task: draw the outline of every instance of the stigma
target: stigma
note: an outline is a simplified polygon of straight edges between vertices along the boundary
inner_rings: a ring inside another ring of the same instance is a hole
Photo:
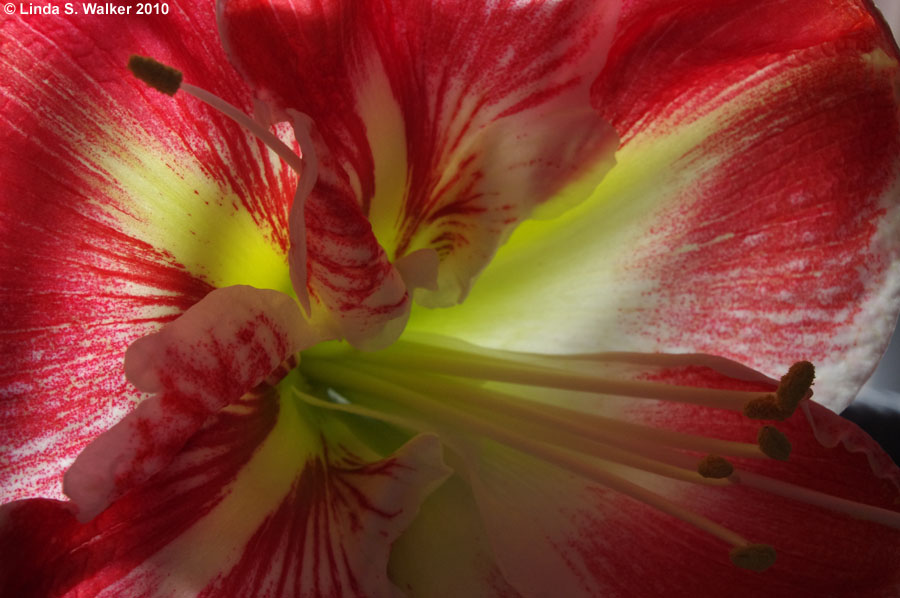
[[[133,54],[128,60],[128,68],[134,76],[154,89],[169,96],[173,96],[180,91],[196,98],[232,120],[260,140],[281,158],[301,177],[305,169],[305,164],[315,160],[311,141],[308,141],[309,135],[297,135],[301,146],[302,159],[276,136],[239,109],[211,92],[183,81],[183,76],[180,70],[148,57]]]
[[[318,180],[319,164],[312,138],[313,121],[308,115],[290,109],[285,112],[292,121],[294,136],[300,151],[299,155],[268,129],[235,106],[206,90],[183,81],[183,75],[179,70],[148,57],[133,55],[128,60],[128,67],[134,76],[156,90],[172,97],[180,91],[193,97],[230,119],[262,142],[283,160],[286,165],[298,175],[298,185],[294,196],[289,218],[289,231],[291,243],[291,279],[297,298],[308,316],[312,313],[307,283],[305,205]]]
[[[183,77],[181,72],[174,68],[159,62],[152,58],[136,55],[131,55],[128,62],[128,67],[134,76],[158,91],[167,95],[173,96],[181,86]]]

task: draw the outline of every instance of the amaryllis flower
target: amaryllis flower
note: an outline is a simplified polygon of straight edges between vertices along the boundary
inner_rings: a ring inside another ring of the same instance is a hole
[[[417,1],[376,2],[223,0],[217,7],[190,3],[130,4],[132,15],[19,15],[0,23],[4,142],[0,270],[4,309],[0,539],[0,589],[9,596],[895,596],[900,585],[900,471],[868,436],[827,409],[844,407],[876,364],[900,305],[900,128],[896,93],[900,53],[869,1]]]

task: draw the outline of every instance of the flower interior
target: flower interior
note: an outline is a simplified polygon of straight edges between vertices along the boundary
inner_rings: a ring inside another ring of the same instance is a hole
[[[431,433],[438,435],[453,455],[452,460],[463,477],[477,477],[479,453],[512,450],[568,472],[687,523],[718,539],[736,567],[763,572],[775,563],[777,546],[768,545],[765,538],[747,538],[654,489],[653,478],[665,478],[712,490],[743,486],[900,530],[900,513],[823,493],[754,472],[752,463],[764,460],[790,461],[791,438],[779,430],[779,424],[795,416],[813,418],[811,402],[814,368],[810,362],[795,362],[778,382],[727,359],[707,355],[621,352],[578,355],[546,355],[484,348],[440,336],[406,333],[383,349],[319,337],[284,360],[251,394],[260,395],[274,388],[300,408],[350,414],[364,423],[380,422],[409,434]],[[133,56],[128,66],[137,77],[163,93],[174,95],[178,90],[198,98],[237,122],[273,150],[301,177],[294,209],[305,200],[316,181],[317,163],[310,137],[313,122],[297,113],[294,122],[301,157],[248,116],[207,91],[181,82],[181,72],[147,58]],[[722,417],[742,418],[758,428],[757,438],[741,442],[640,421],[635,415],[648,405],[722,411]],[[436,266],[428,257],[406,260],[400,272],[410,289],[431,284]],[[292,261],[291,277],[297,297],[309,317],[310,308],[304,260]],[[685,376],[671,378],[670,372],[714,372],[729,388],[685,386]],[[301,225],[292,243],[304,243]],[[80,456],[73,470],[91,459]],[[106,503],[83,512],[91,516]],[[132,364],[141,357],[136,350],[130,357]],[[75,501],[80,490],[70,484]],[[575,403],[589,408],[576,410],[569,407]]]

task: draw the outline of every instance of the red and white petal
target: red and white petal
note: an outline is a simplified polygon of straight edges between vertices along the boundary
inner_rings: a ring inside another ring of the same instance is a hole
[[[838,587],[837,595],[890,596],[900,582],[900,531],[766,493],[743,485],[715,488],[666,479],[623,466],[612,466],[612,471],[755,542],[773,544],[779,556],[774,567],[762,575],[739,570],[729,562],[729,544],[623,494],[566,471],[558,465],[489,441],[468,440],[464,430],[433,422],[451,447],[463,454],[469,467],[457,468],[470,481],[497,564],[509,583],[523,595],[610,596],[782,595],[821,596]],[[900,492],[900,471],[874,441],[853,425],[811,401],[787,421],[777,424],[794,445],[788,463],[765,459],[732,459],[738,468],[832,495],[896,511]],[[718,439],[754,443],[761,424],[735,412],[669,402],[541,389],[492,384],[522,397],[569,408],[576,419],[589,412],[636,423]],[[567,358],[553,360],[581,373],[602,370],[621,377],[679,385],[767,392],[774,388],[772,381],[732,362],[709,356],[688,356],[691,365],[652,367],[640,364],[620,365]],[[515,424],[499,410],[490,412],[491,424],[532,439],[529,425]],[[549,359],[535,355],[535,365],[548,365]]]
[[[303,228],[306,241],[306,264],[307,286],[312,310],[311,319],[324,330],[334,330],[332,334],[345,338],[356,347],[365,350],[382,348],[397,339],[406,324],[411,304],[411,300],[404,281],[373,234],[370,224],[353,198],[351,179],[334,163],[334,157],[321,142],[321,128],[317,122],[313,141],[318,141],[316,153],[319,163],[318,182],[304,205],[304,221],[295,225]],[[297,221],[296,213],[291,213],[292,229]],[[292,273],[296,271],[296,258],[292,257]]]
[[[825,408],[816,401],[804,401],[796,413],[784,423],[776,426],[787,434],[801,460],[812,455],[835,455],[844,452],[864,455],[875,476],[889,481],[900,489],[900,471],[889,455],[880,448],[878,443],[853,423]],[[759,422],[745,418],[740,413],[716,411],[701,407],[649,401],[637,403],[632,400],[630,408],[619,408],[617,415],[622,418],[651,425],[662,426],[684,432],[720,438],[735,438],[752,442],[758,430]],[[643,380],[695,387],[747,390],[769,392],[775,388],[762,381],[739,380],[723,375],[723,368],[689,366],[664,368],[653,371],[646,369],[636,377]],[[814,383],[814,399],[823,389],[823,382]],[[752,469],[761,463],[747,460],[743,465]],[[816,476],[818,472],[810,471],[803,475]],[[864,500],[865,493],[859,492],[859,500]],[[841,452],[829,452],[836,447],[840,447]],[[782,467],[768,461],[769,466]],[[792,455],[790,462],[796,461]]]
[[[4,18],[0,26],[0,99],[4,149],[0,163],[0,302],[3,306],[2,359],[0,372],[0,501],[37,495],[62,498],[59,481],[62,472],[91,439],[123,416],[134,405],[136,395],[123,376],[121,362],[128,345],[176,316],[217,286],[241,283],[290,291],[286,259],[288,209],[297,178],[260,144],[229,121],[189,98],[170,98],[146,87],[127,72],[126,63],[130,52],[150,54],[184,69],[187,78],[249,109],[250,97],[238,75],[229,67],[218,44],[213,11],[179,1],[169,3],[169,15],[140,17],[40,15]]]
[[[707,352],[728,356],[772,375],[800,358],[815,362],[823,385],[816,398],[835,410],[847,404],[874,367],[895,321],[900,300],[900,207],[896,190],[900,171],[900,124],[897,117],[897,51],[884,24],[867,12],[869,3],[850,0],[835,2],[800,1],[710,2],[627,2],[606,67],[592,90],[596,108],[614,124],[622,139],[615,166],[592,198],[553,221],[524,223],[491,263],[465,304],[446,314],[413,313],[409,328],[457,334],[476,343],[545,352],[614,350]]]
[[[358,233],[357,242],[372,265],[369,286],[375,285],[384,261],[366,247],[376,238],[392,262],[418,249],[431,248],[441,256],[437,291],[423,291],[417,296],[428,305],[448,305],[460,300],[511,230],[538,206],[557,196],[565,208],[583,199],[609,167],[616,134],[590,107],[588,87],[604,63],[619,3],[582,1],[498,3],[479,1],[364,3],[329,0],[324,2],[288,1],[270,4],[252,0],[220,1],[222,36],[230,57],[278,118],[286,118],[290,108],[311,115],[321,136],[316,153],[331,156],[323,165],[324,183],[312,193],[307,209],[322,203],[355,205],[375,234]],[[326,285],[331,263],[310,253],[310,291]],[[308,243],[317,235],[310,229]]]
[[[287,399],[278,400],[273,392],[248,398],[214,415],[173,461],[146,484],[125,495],[93,521],[80,525],[62,502],[31,500],[5,505],[1,518],[0,545],[5,557],[0,566],[0,584],[5,594],[29,598],[51,598],[89,595],[141,597],[184,596],[259,598],[298,596],[393,596],[398,593],[387,577],[389,547],[414,516],[422,500],[448,475],[436,437],[418,436],[387,458],[380,458],[352,437],[340,423]]]
[[[544,595],[634,597],[720,595],[751,597],[765,595],[816,597],[825,595],[892,596],[900,580],[900,532],[744,487],[708,488],[634,472],[627,478],[754,541],[774,545],[778,555],[775,565],[763,574],[738,569],[728,560],[729,545],[642,503],[505,447],[485,445],[476,464],[470,470],[473,490],[500,567],[509,582],[525,596]],[[789,464],[760,460],[751,464],[768,475],[828,493],[888,508],[896,508],[898,493],[896,466],[887,481],[872,473],[864,456],[841,449],[828,450],[818,444],[801,413],[785,426],[795,448]],[[881,450],[851,423],[843,422],[846,432],[872,453]],[[715,421],[713,416],[698,419],[698,426]],[[819,407],[832,418],[839,417]]]
[[[140,390],[155,395],[144,400],[118,423],[91,442],[78,456],[64,478],[64,491],[74,502],[80,520],[85,521],[94,517],[120,496],[144,482],[168,464],[211,415],[230,404],[261,383],[287,358],[316,343],[318,339],[303,319],[293,298],[276,291],[235,286],[215,290],[159,331],[137,340],[129,348],[125,357],[125,371],[130,381]]]
[[[291,281],[308,317],[323,338],[344,338],[358,349],[375,350],[388,346],[397,339],[405,326],[410,308],[410,291],[417,287],[437,284],[437,255],[428,250],[422,250],[406,256],[391,267],[382,248],[371,235],[369,224],[352,203],[340,205],[349,195],[336,192],[327,203],[313,203],[307,209],[307,199],[319,180],[320,160],[313,143],[313,123],[308,115],[289,110],[296,139],[303,155],[304,168],[289,217],[290,242],[289,258]],[[319,190],[346,188],[346,179],[330,179],[326,168]],[[327,151],[322,158],[327,165],[331,159]]]

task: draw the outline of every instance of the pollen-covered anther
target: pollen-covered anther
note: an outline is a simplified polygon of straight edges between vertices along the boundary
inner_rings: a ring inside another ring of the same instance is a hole
[[[750,545],[735,547],[730,552],[730,558],[733,564],[741,568],[753,571],[761,572],[766,570],[774,564],[776,559],[776,551],[772,546],[764,544],[748,544]]]
[[[775,395],[770,394],[756,398],[748,402],[744,407],[743,412],[745,416],[751,419],[783,421],[792,414],[783,409]]]
[[[757,437],[757,441],[762,452],[773,459],[784,461],[788,460],[792,447],[790,442],[785,435],[776,428],[772,426],[763,426],[760,430]]]
[[[131,55],[128,61],[128,68],[137,78],[157,90],[168,95],[173,96],[181,86],[183,77],[181,71],[159,62],[153,58],[136,55]]]
[[[754,399],[745,404],[743,411],[745,416],[751,419],[784,421],[794,413],[801,401],[808,398],[812,395],[811,388],[814,378],[815,370],[813,364],[807,361],[801,361],[792,365],[789,370],[781,379],[775,394],[764,395]]]
[[[734,472],[734,468],[731,463],[722,457],[715,455],[708,455],[700,460],[697,466],[697,470],[700,475],[705,478],[721,479],[729,477]]]
[[[802,400],[809,397],[815,374],[815,369],[812,363],[805,361],[801,361],[792,365],[787,373],[781,379],[775,395],[779,405],[787,414],[792,414]]]

